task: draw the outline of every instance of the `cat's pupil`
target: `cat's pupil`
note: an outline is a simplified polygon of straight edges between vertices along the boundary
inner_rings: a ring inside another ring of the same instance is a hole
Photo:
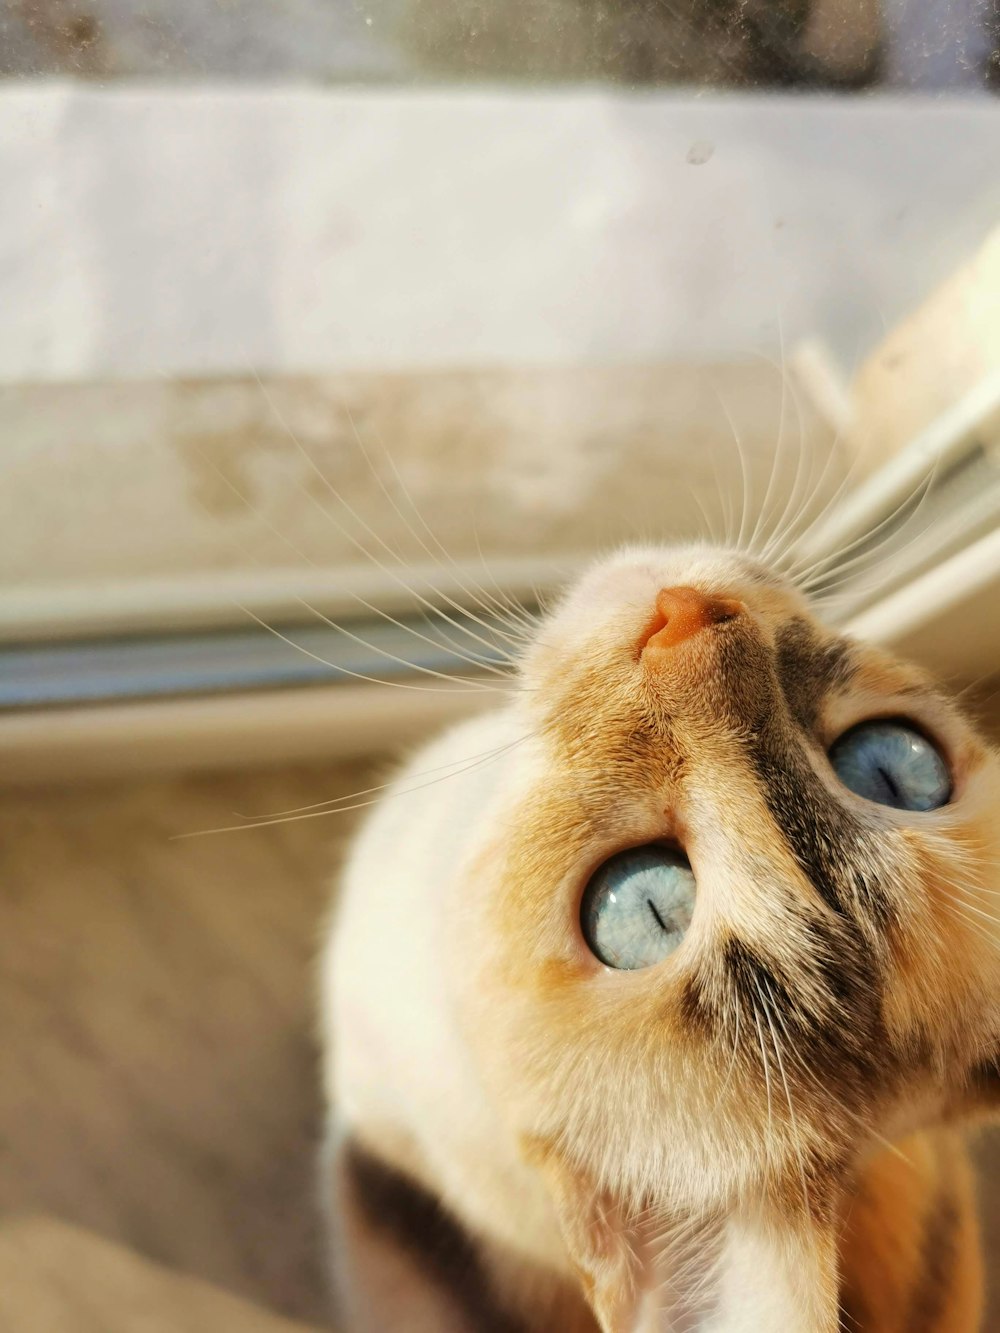
[[[651,899],[647,899],[647,903],[658,925],[661,929],[666,930],[667,928],[664,922],[657,911],[655,906]]]
[[[899,796],[899,791],[890,771],[884,766],[880,766],[878,770],[894,800],[898,800]]]

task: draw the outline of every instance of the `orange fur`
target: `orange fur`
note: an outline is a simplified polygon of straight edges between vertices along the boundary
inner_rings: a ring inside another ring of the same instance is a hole
[[[900,1142],[895,1152],[883,1152],[867,1167],[859,1187],[845,1209],[841,1243],[843,1303],[850,1316],[846,1328],[877,1333],[972,1333],[980,1328],[983,1309],[983,1270],[973,1177],[963,1142],[951,1131],[913,1135]],[[935,1237],[944,1212],[954,1220],[950,1237]]]

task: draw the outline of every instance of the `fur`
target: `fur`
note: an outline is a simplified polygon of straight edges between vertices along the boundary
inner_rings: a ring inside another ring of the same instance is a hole
[[[322,995],[339,1297],[347,1329],[540,1329],[738,1333],[763,1330],[965,1333],[979,1327],[982,1279],[971,1184],[955,1125],[992,1104],[1000,1040],[1000,963],[992,908],[1000,850],[998,757],[924,673],[825,628],[797,588],[746,555],[703,548],[648,548],[599,562],[544,621],[520,667],[519,688],[506,707],[454,729],[416,757],[363,830],[347,867],[325,954]],[[692,926],[678,950],[660,965],[634,972],[608,970],[586,948],[579,925],[580,897],[592,871],[613,852],[659,839],[685,848],[699,888]],[[940,811],[917,815],[868,804],[842,787],[825,757],[832,742],[858,720],[903,715],[936,739],[953,769],[954,799]],[[658,591],[683,584],[747,608],[658,653],[646,645]],[[451,764],[457,775],[422,788],[418,776]]]

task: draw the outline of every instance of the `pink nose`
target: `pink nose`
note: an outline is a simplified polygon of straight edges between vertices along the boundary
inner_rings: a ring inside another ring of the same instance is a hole
[[[652,649],[656,650],[673,648],[700,630],[735,618],[745,611],[744,604],[736,600],[709,596],[692,587],[682,586],[661,590],[657,596],[655,613],[645,631],[641,646],[642,650]]]

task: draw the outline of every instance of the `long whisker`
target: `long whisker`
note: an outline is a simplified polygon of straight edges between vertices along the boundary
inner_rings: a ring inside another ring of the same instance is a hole
[[[800,485],[807,495],[817,489],[809,486],[812,470],[805,438],[805,424],[799,399],[793,380],[789,377],[785,360],[783,323],[779,311],[778,318],[780,353],[779,363],[762,352],[757,354],[779,374],[781,386],[781,399],[777,456],[782,446],[787,410],[787,399],[791,399],[796,418],[798,443],[794,480],[779,516],[774,524],[760,554],[765,561],[775,559],[775,550],[785,543],[801,519],[799,512],[801,504]],[[769,505],[766,498],[759,518],[763,533],[767,532]],[[820,481],[825,479],[826,470],[835,452],[831,449]],[[768,491],[772,488],[769,480]],[[775,470],[772,465],[772,477]]]
[[[937,462],[914,490],[908,494],[881,520],[874,527],[867,529],[831,555],[820,557],[804,569],[798,569],[798,581],[805,587],[815,577],[822,577],[824,570],[835,566],[838,571],[850,565],[853,561],[844,559],[859,547],[865,548],[854,559],[870,558],[917,516],[931,492],[936,478]],[[883,529],[889,527],[884,539],[871,548],[869,544]],[[907,508],[915,503],[912,513],[906,514]]]
[[[986,891],[995,897],[996,891],[987,890],[981,885],[970,886],[938,875],[935,878],[935,888],[978,918],[997,928],[998,933],[995,941],[1000,948],[1000,916],[977,906],[973,898]],[[948,887],[954,891],[954,895],[947,892]]]
[[[878,570],[865,569],[864,564],[882,557],[884,549],[890,546],[894,538],[900,538],[904,535],[907,525],[914,520],[919,510],[919,505],[895,532],[888,533],[881,543],[870,551],[863,551],[842,566],[835,565],[828,576],[821,572],[815,579],[819,590],[813,592],[812,596],[823,596],[828,589],[832,590],[855,579],[857,575],[851,572],[851,567],[860,564],[864,573],[872,573],[874,587],[881,586]],[[954,536],[967,530],[969,521],[966,515],[960,514],[948,523],[936,523],[931,520],[900,545],[893,547],[889,553],[897,566],[913,548],[931,539],[926,556],[932,558],[946,549]],[[859,594],[863,589],[859,586],[857,590]]]
[[[447,622],[443,621],[440,616],[429,614],[425,608],[421,608],[418,614],[427,628],[438,635],[440,642],[445,643],[456,657],[475,663],[488,659],[473,645],[463,643],[451,632]],[[515,667],[516,655],[524,650],[527,642],[513,641],[510,633],[502,631],[498,623],[495,629],[498,641],[493,648],[494,654],[499,657],[504,665],[495,667],[499,674],[510,676],[510,668]],[[419,637],[423,637],[407,623],[402,626]],[[382,617],[386,617],[387,613],[381,612]],[[372,608],[378,613],[378,608]]]
[[[336,807],[346,803],[355,801],[359,797],[386,791],[396,786],[398,777],[384,783],[364,789],[356,790],[341,796],[296,807],[272,811],[262,815],[240,815],[239,817],[251,822],[302,813],[308,811],[323,809],[336,814]],[[481,759],[488,759],[505,747],[493,747],[488,750],[424,770],[411,775],[415,779],[437,774],[450,776],[448,770],[457,769],[461,771],[467,763]]]
[[[946,910],[952,913],[957,919],[962,921],[965,928],[969,930],[992,948],[1000,951],[1000,938],[988,930],[981,921],[970,915],[965,910],[969,905],[942,891],[942,897],[946,900],[944,904]]]
[[[396,618],[359,596],[355,596],[355,600],[374,614],[412,635],[419,640],[433,647],[440,648],[440,642],[420,632],[413,626]],[[482,656],[473,656],[463,651],[449,639],[449,649],[456,657],[477,669],[497,675],[505,679],[511,680],[511,672]],[[303,598],[297,596],[293,599],[325,624],[344,633],[348,633],[343,627],[320,611]],[[509,665],[510,659],[499,646],[495,649]],[[396,661],[407,664],[405,659],[395,658]]]
[[[756,551],[758,539],[762,531],[766,531],[766,526],[769,515],[773,488],[778,475],[784,446],[787,386],[786,376],[783,369],[779,369],[781,388],[779,415],[775,448],[772,458],[767,484],[763,498],[749,543],[750,550]],[[779,318],[779,337],[781,339],[782,365],[784,361],[784,347]]]
[[[375,804],[433,786],[437,783],[471,770],[490,762],[530,738],[528,734],[498,748],[486,756],[429,782],[419,784],[374,797],[370,800],[339,806],[334,809],[323,809],[287,815],[269,817],[250,823],[243,823],[173,835],[172,840],[184,840],[224,833],[247,831],[281,824],[330,816],[366,808]]]
[[[796,582],[806,591],[814,595],[856,576],[855,570],[882,558],[884,553],[905,531],[906,525],[915,517],[920,502],[911,514],[898,522],[903,505],[849,545],[817,560],[804,569],[796,569]],[[906,498],[904,505],[912,504],[916,498],[915,492]],[[918,540],[928,532],[926,528],[916,534],[912,540]],[[844,555],[852,547],[856,552],[845,560]],[[881,538],[873,542],[883,528],[887,529]]]
[[[775,1005],[774,1016],[780,1025],[788,1043],[786,1051],[798,1066],[803,1077],[810,1081],[824,1099],[828,1097],[829,1089],[822,1084],[814,1068],[808,1065],[791,1038],[779,1007]],[[856,1123],[863,1132],[869,1135],[900,1160],[913,1167],[912,1161],[893,1143],[880,1134],[855,1111],[846,1105],[841,1105],[840,1110]]]
[[[747,550],[745,534],[751,511],[752,495],[749,468],[741,438],[727,405],[720,391],[716,388],[716,397],[730,427],[738,456],[742,481],[743,495],[739,529],[735,544],[739,550]]]
[[[301,489],[303,494],[342,534],[360,553],[391,580],[413,597],[463,633],[487,647],[493,646],[466,625],[457,623],[443,610],[421,594],[390,568],[308,489],[303,485]],[[331,496],[372,538],[392,559],[402,566],[406,563],[349,503],[333,485],[278,410],[260,377],[256,375],[258,385],[276,418],[286,431],[292,443]],[[438,596],[446,603],[473,621],[482,624],[478,616],[452,599],[438,588],[433,588]]]
[[[834,511],[856,480],[856,474],[862,463],[862,454],[855,452],[841,479],[817,513],[809,518],[799,530],[795,532],[795,522],[790,522],[783,528],[779,525],[769,544],[769,549],[786,545],[793,557],[791,566],[795,567],[794,552],[796,547],[808,542],[809,538]],[[830,465],[839,455],[842,441],[839,433],[831,443],[831,447],[817,486],[818,491],[824,486]],[[800,564],[805,557],[799,559]]]
[[[753,1011],[764,1072],[767,1098],[768,1128],[768,1153],[770,1154],[773,1148],[772,1093],[768,1059],[766,1053],[759,1013],[756,1006],[751,997],[751,1007]]]
[[[361,645],[408,668],[450,682],[462,682],[454,690],[446,691],[437,686],[423,686],[366,675],[333,662],[313,652],[272,626],[246,605],[235,603],[243,612],[268,632],[306,656],[338,673],[368,682],[406,689],[438,693],[445,692],[466,693],[472,690],[507,693],[496,687],[469,677],[448,674],[417,664],[375,647],[362,638],[330,620],[326,622]]]
[[[796,532],[796,524],[791,520],[785,528],[779,523],[768,549],[773,550],[779,543],[793,548],[804,543],[841,501],[845,493],[854,483],[857,471],[864,461],[862,451],[855,449],[843,477],[817,514],[813,516]],[[839,456],[843,439],[843,426],[839,426],[834,436],[816,489],[820,490],[825,484],[830,464]],[[855,376],[860,355],[860,346],[857,346],[853,360],[851,378]]]
[[[803,1191],[803,1201],[807,1215],[811,1215],[812,1209],[802,1149],[798,1134],[798,1127],[789,1085],[786,1076],[778,1038],[771,1016],[769,1003],[761,992],[761,1000],[766,1020],[771,1033],[772,1043],[786,1097],[793,1140],[796,1148]],[[774,1006],[774,998],[769,985],[765,982],[766,991]],[[755,984],[760,993],[760,984],[755,978]]]
[[[793,484],[780,514],[772,526],[762,553],[762,558],[767,561],[783,558],[801,530],[810,523],[808,504],[802,504],[807,495],[823,494],[830,468],[839,455],[840,437],[838,432],[831,441],[818,479],[814,483],[811,455],[808,468],[802,468],[807,458],[805,425],[799,396],[795,391],[794,379],[791,379],[791,397],[798,425],[798,454]],[[784,363],[784,341],[783,326],[779,315],[779,332],[782,348],[782,366]],[[782,386],[784,394],[787,371],[778,367],[783,376]],[[799,497],[800,478],[805,494],[801,501]]]
[[[297,556],[314,569],[322,569],[320,565],[304,552],[260,511],[248,498],[215,464],[213,460],[205,457],[205,463],[214,470],[219,478],[253,516],[257,519],[275,536],[280,540]],[[346,594],[355,602],[365,607],[366,609],[418,638],[426,641],[426,637],[409,624],[399,621],[381,608],[374,605],[353,591]],[[450,648],[460,658],[479,668],[485,665],[479,658],[468,657],[445,631],[439,628],[442,637],[446,639]],[[295,597],[297,601],[313,614],[325,619],[312,605],[299,597]],[[253,553],[242,543],[237,543],[245,554],[253,558]],[[501,652],[499,645],[494,644],[491,651],[500,653],[510,661],[509,655]],[[367,647],[376,652],[382,653],[381,649],[359,639]],[[437,610],[434,615],[441,621],[450,620]],[[510,637],[498,629],[495,631],[504,638]],[[417,596],[414,590],[407,585],[407,589],[412,595]],[[499,674],[507,674],[494,667]],[[421,669],[408,662],[416,670]],[[457,676],[448,678],[463,679]]]
[[[715,531],[713,522],[705,506],[697,489],[693,486],[688,486],[687,490],[698,509],[705,525],[704,529],[707,537],[715,544],[719,544]]]
[[[372,476],[396,514],[429,558],[440,567],[442,556],[458,576],[458,583],[465,593],[485,610],[490,610],[486,599],[496,604],[495,599],[478,583],[470,584],[467,580],[467,572],[461,568],[426,522],[401,478],[397,467],[383,441],[379,438],[380,447],[411,510],[440,553],[436,555],[400,507],[376,468],[363,441],[348,403],[342,402],[355,440]]]
[[[506,617],[514,638],[530,639],[537,624],[537,618],[510,592],[501,588],[489,567],[484,554],[477,528],[473,524],[473,532],[479,560],[487,577],[499,596],[491,598]]]
[[[733,999],[733,1010],[735,1017],[735,1028],[733,1046],[726,1075],[722,1087],[714,1101],[709,1114],[710,1119],[720,1105],[729,1087],[736,1063],[739,1051],[739,1043],[741,1023],[739,1002]],[[721,1028],[719,1035],[720,1040],[729,1022]]]
[[[735,504],[728,485],[724,485],[719,473],[719,467],[714,446],[709,448],[709,460],[716,486],[716,492],[719,498],[719,505],[724,526],[724,545],[732,548],[736,539]]]

